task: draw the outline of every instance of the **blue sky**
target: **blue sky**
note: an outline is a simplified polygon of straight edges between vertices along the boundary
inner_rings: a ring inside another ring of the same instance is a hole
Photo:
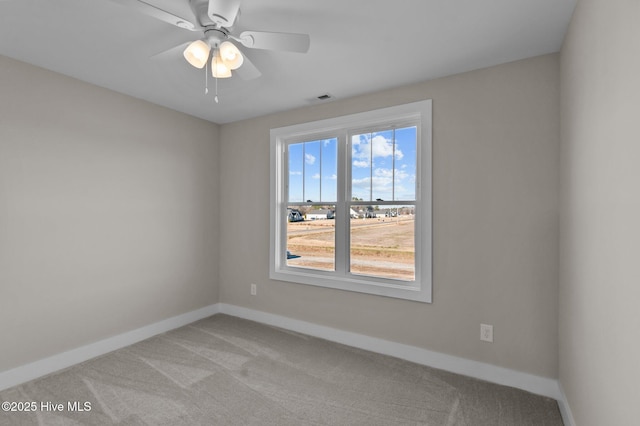
[[[352,196],[368,200],[382,199],[386,201],[395,200],[415,200],[416,156],[416,127],[409,127],[395,130],[395,145],[393,130],[355,135],[352,138]]]
[[[289,145],[289,201],[295,202],[311,200],[315,202],[335,202],[337,197],[337,188],[336,184],[337,174],[337,139],[333,138]]]
[[[393,130],[353,135],[352,140],[351,166],[352,178],[352,196],[373,201],[379,198],[385,200],[415,200],[416,156],[416,127],[409,127],[395,130],[395,144]],[[294,202],[311,200],[315,203],[335,202],[337,195],[336,177],[337,173],[337,138],[289,144],[289,201]]]

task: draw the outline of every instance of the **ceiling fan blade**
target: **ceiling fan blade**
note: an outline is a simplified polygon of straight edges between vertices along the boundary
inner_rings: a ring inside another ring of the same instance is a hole
[[[231,27],[235,22],[239,13],[241,0],[209,0],[207,16],[215,23],[224,27]]]
[[[260,77],[262,74],[249,59],[246,54],[243,54],[244,58],[243,64],[237,69],[232,72],[236,73],[242,80],[251,80]]]
[[[273,50],[278,50],[305,53],[309,50],[310,44],[310,36],[305,34],[269,32],[257,31],[245,31],[236,39],[245,46],[251,48]]]
[[[134,9],[142,13],[170,24],[181,28],[193,31],[201,30],[201,27],[190,20],[177,16],[141,0],[110,0],[116,3],[120,4],[131,9]]]
[[[186,42],[158,53],[151,56],[151,59],[155,61],[175,60],[181,57],[183,60],[183,52],[191,42]]]

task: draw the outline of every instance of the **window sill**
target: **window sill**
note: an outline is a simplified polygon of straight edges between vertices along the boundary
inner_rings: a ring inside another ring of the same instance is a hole
[[[333,275],[322,276],[321,272],[315,271],[311,273],[304,270],[297,270],[287,269],[276,271],[277,270],[270,271],[270,278],[276,280],[341,290],[415,301],[426,303],[431,303],[431,293],[420,288],[420,284],[416,282],[411,283],[399,281],[399,284],[395,285],[388,282],[378,282],[366,276],[358,277],[337,277]]]

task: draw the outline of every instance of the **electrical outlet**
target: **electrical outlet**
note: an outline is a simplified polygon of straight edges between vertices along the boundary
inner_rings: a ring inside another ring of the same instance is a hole
[[[257,295],[257,285],[252,283],[251,286],[251,295]]]
[[[480,340],[483,341],[489,342],[493,342],[493,326],[491,325],[485,324],[481,324],[480,327]]]

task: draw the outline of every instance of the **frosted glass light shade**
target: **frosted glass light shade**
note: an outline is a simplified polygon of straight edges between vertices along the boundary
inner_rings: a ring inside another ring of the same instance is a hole
[[[183,54],[186,60],[193,66],[197,68],[203,68],[208,60],[210,52],[210,48],[208,44],[201,40],[196,40],[190,44],[184,51]]]
[[[239,68],[242,64],[244,59],[242,54],[236,46],[232,43],[228,41],[224,41],[220,46],[220,55],[224,63],[229,69],[233,70]]]
[[[213,77],[218,78],[228,78],[232,76],[231,70],[229,68],[223,61],[220,55],[220,51],[217,49],[213,56],[211,64],[211,68]]]

